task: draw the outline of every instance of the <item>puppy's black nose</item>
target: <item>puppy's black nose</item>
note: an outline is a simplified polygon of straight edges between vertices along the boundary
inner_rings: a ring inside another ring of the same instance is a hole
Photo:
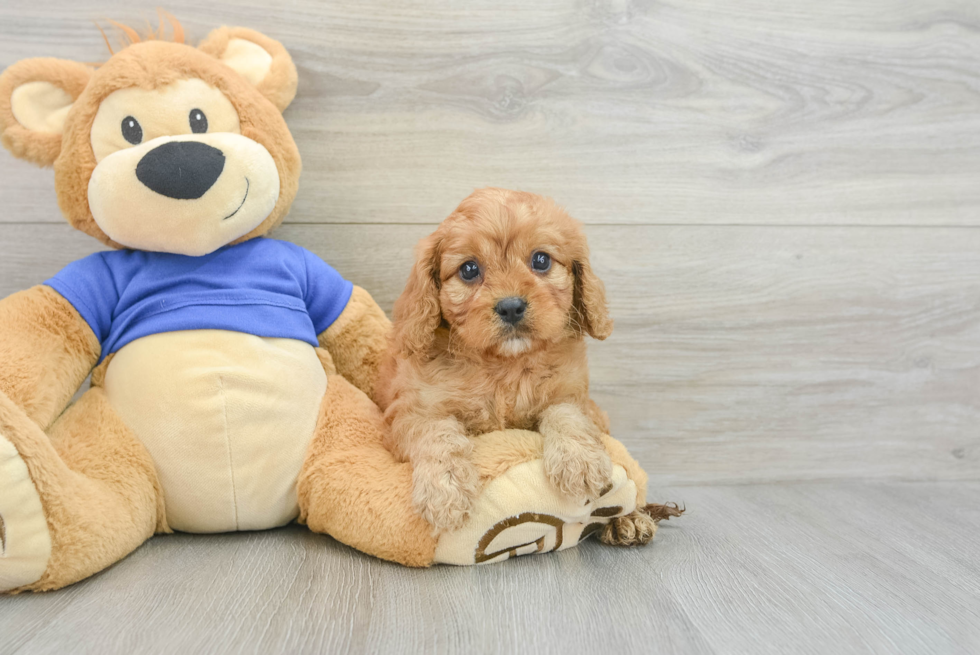
[[[147,152],[136,166],[136,177],[147,187],[158,194],[175,199],[197,199],[204,195],[213,185],[221,174],[225,161],[223,153],[216,148],[197,141],[169,141]]]
[[[504,322],[515,325],[521,321],[524,317],[527,306],[526,300],[515,296],[502,299],[496,304],[494,309]]]

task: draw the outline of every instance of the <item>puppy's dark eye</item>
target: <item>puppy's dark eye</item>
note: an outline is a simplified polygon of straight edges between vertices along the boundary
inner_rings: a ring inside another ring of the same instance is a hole
[[[205,133],[208,129],[208,120],[204,113],[198,109],[192,109],[189,115],[189,123],[193,133]]]
[[[131,144],[136,145],[141,143],[143,136],[142,128],[137,120],[131,116],[126,116],[121,123],[121,131],[124,138]]]
[[[531,266],[534,271],[542,273],[548,271],[551,266],[551,258],[547,253],[539,251],[533,254],[531,258]]]
[[[459,270],[459,274],[462,279],[467,282],[472,281],[478,277],[480,273],[479,266],[476,261],[470,260],[461,265]]]

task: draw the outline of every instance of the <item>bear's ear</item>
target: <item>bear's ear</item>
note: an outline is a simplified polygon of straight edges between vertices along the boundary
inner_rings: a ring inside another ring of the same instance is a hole
[[[87,84],[93,72],[89,67],[73,61],[50,58],[21,60],[7,68],[0,77],[0,142],[15,156],[43,166],[51,166],[60,153],[63,130],[68,112]]]
[[[213,56],[240,74],[281,111],[285,110],[295,96],[297,84],[297,71],[289,54],[280,43],[256,31],[239,27],[222,27],[212,31],[198,48],[204,52]]]

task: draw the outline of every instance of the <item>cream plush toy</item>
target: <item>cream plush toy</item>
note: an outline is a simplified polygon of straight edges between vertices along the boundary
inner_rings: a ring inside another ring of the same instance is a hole
[[[0,129],[3,145],[17,157],[54,169],[59,205],[71,225],[112,248],[74,263],[43,284],[0,300],[0,591],[51,590],[82,580],[123,558],[155,533],[261,530],[297,520],[367,553],[412,566],[498,561],[512,555],[566,548],[644,503],[646,476],[619,443],[606,439],[615,470],[613,486],[603,498],[584,507],[572,506],[551,488],[542,471],[540,435],[524,431],[497,434],[476,449],[484,489],[467,524],[453,533],[437,534],[411,509],[411,465],[396,461],[382,445],[384,423],[371,397],[390,323],[367,292],[350,284],[315,255],[295,245],[264,237],[283,220],[298,189],[300,156],[281,113],[295,95],[297,76],[292,60],[282,45],[250,29],[221,27],[196,48],[186,45],[175,21],[173,41],[145,40],[127,29],[131,43],[97,68],[66,60],[36,59],[17,62],[0,75]],[[92,386],[75,403],[68,404],[90,373]]]

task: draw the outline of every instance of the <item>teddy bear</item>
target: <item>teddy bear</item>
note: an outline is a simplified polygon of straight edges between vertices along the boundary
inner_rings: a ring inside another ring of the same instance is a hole
[[[308,250],[267,236],[284,218],[297,192],[301,167],[299,151],[282,116],[297,91],[297,70],[283,45],[251,29],[222,26],[195,47],[186,44],[175,20],[172,39],[144,39],[126,27],[130,43],[97,67],[60,59],[30,59],[13,64],[0,77],[0,138],[13,156],[53,169],[59,206],[71,225],[110,248],[70,264],[48,281],[0,300],[0,592],[54,590],[91,576],[125,557],[154,534],[178,531],[201,533],[268,529],[297,521],[374,556],[411,566],[496,562],[517,555],[567,549],[598,530],[617,530],[616,519],[645,506],[646,475],[620,444],[608,436],[605,445],[614,464],[613,483],[602,497],[581,506],[552,490],[542,470],[540,434],[512,429],[479,441],[474,458],[484,487],[465,526],[450,533],[437,533],[411,507],[411,467],[383,448],[384,422],[374,400],[375,383],[391,325],[373,298]],[[91,388],[74,398],[89,375]]]

